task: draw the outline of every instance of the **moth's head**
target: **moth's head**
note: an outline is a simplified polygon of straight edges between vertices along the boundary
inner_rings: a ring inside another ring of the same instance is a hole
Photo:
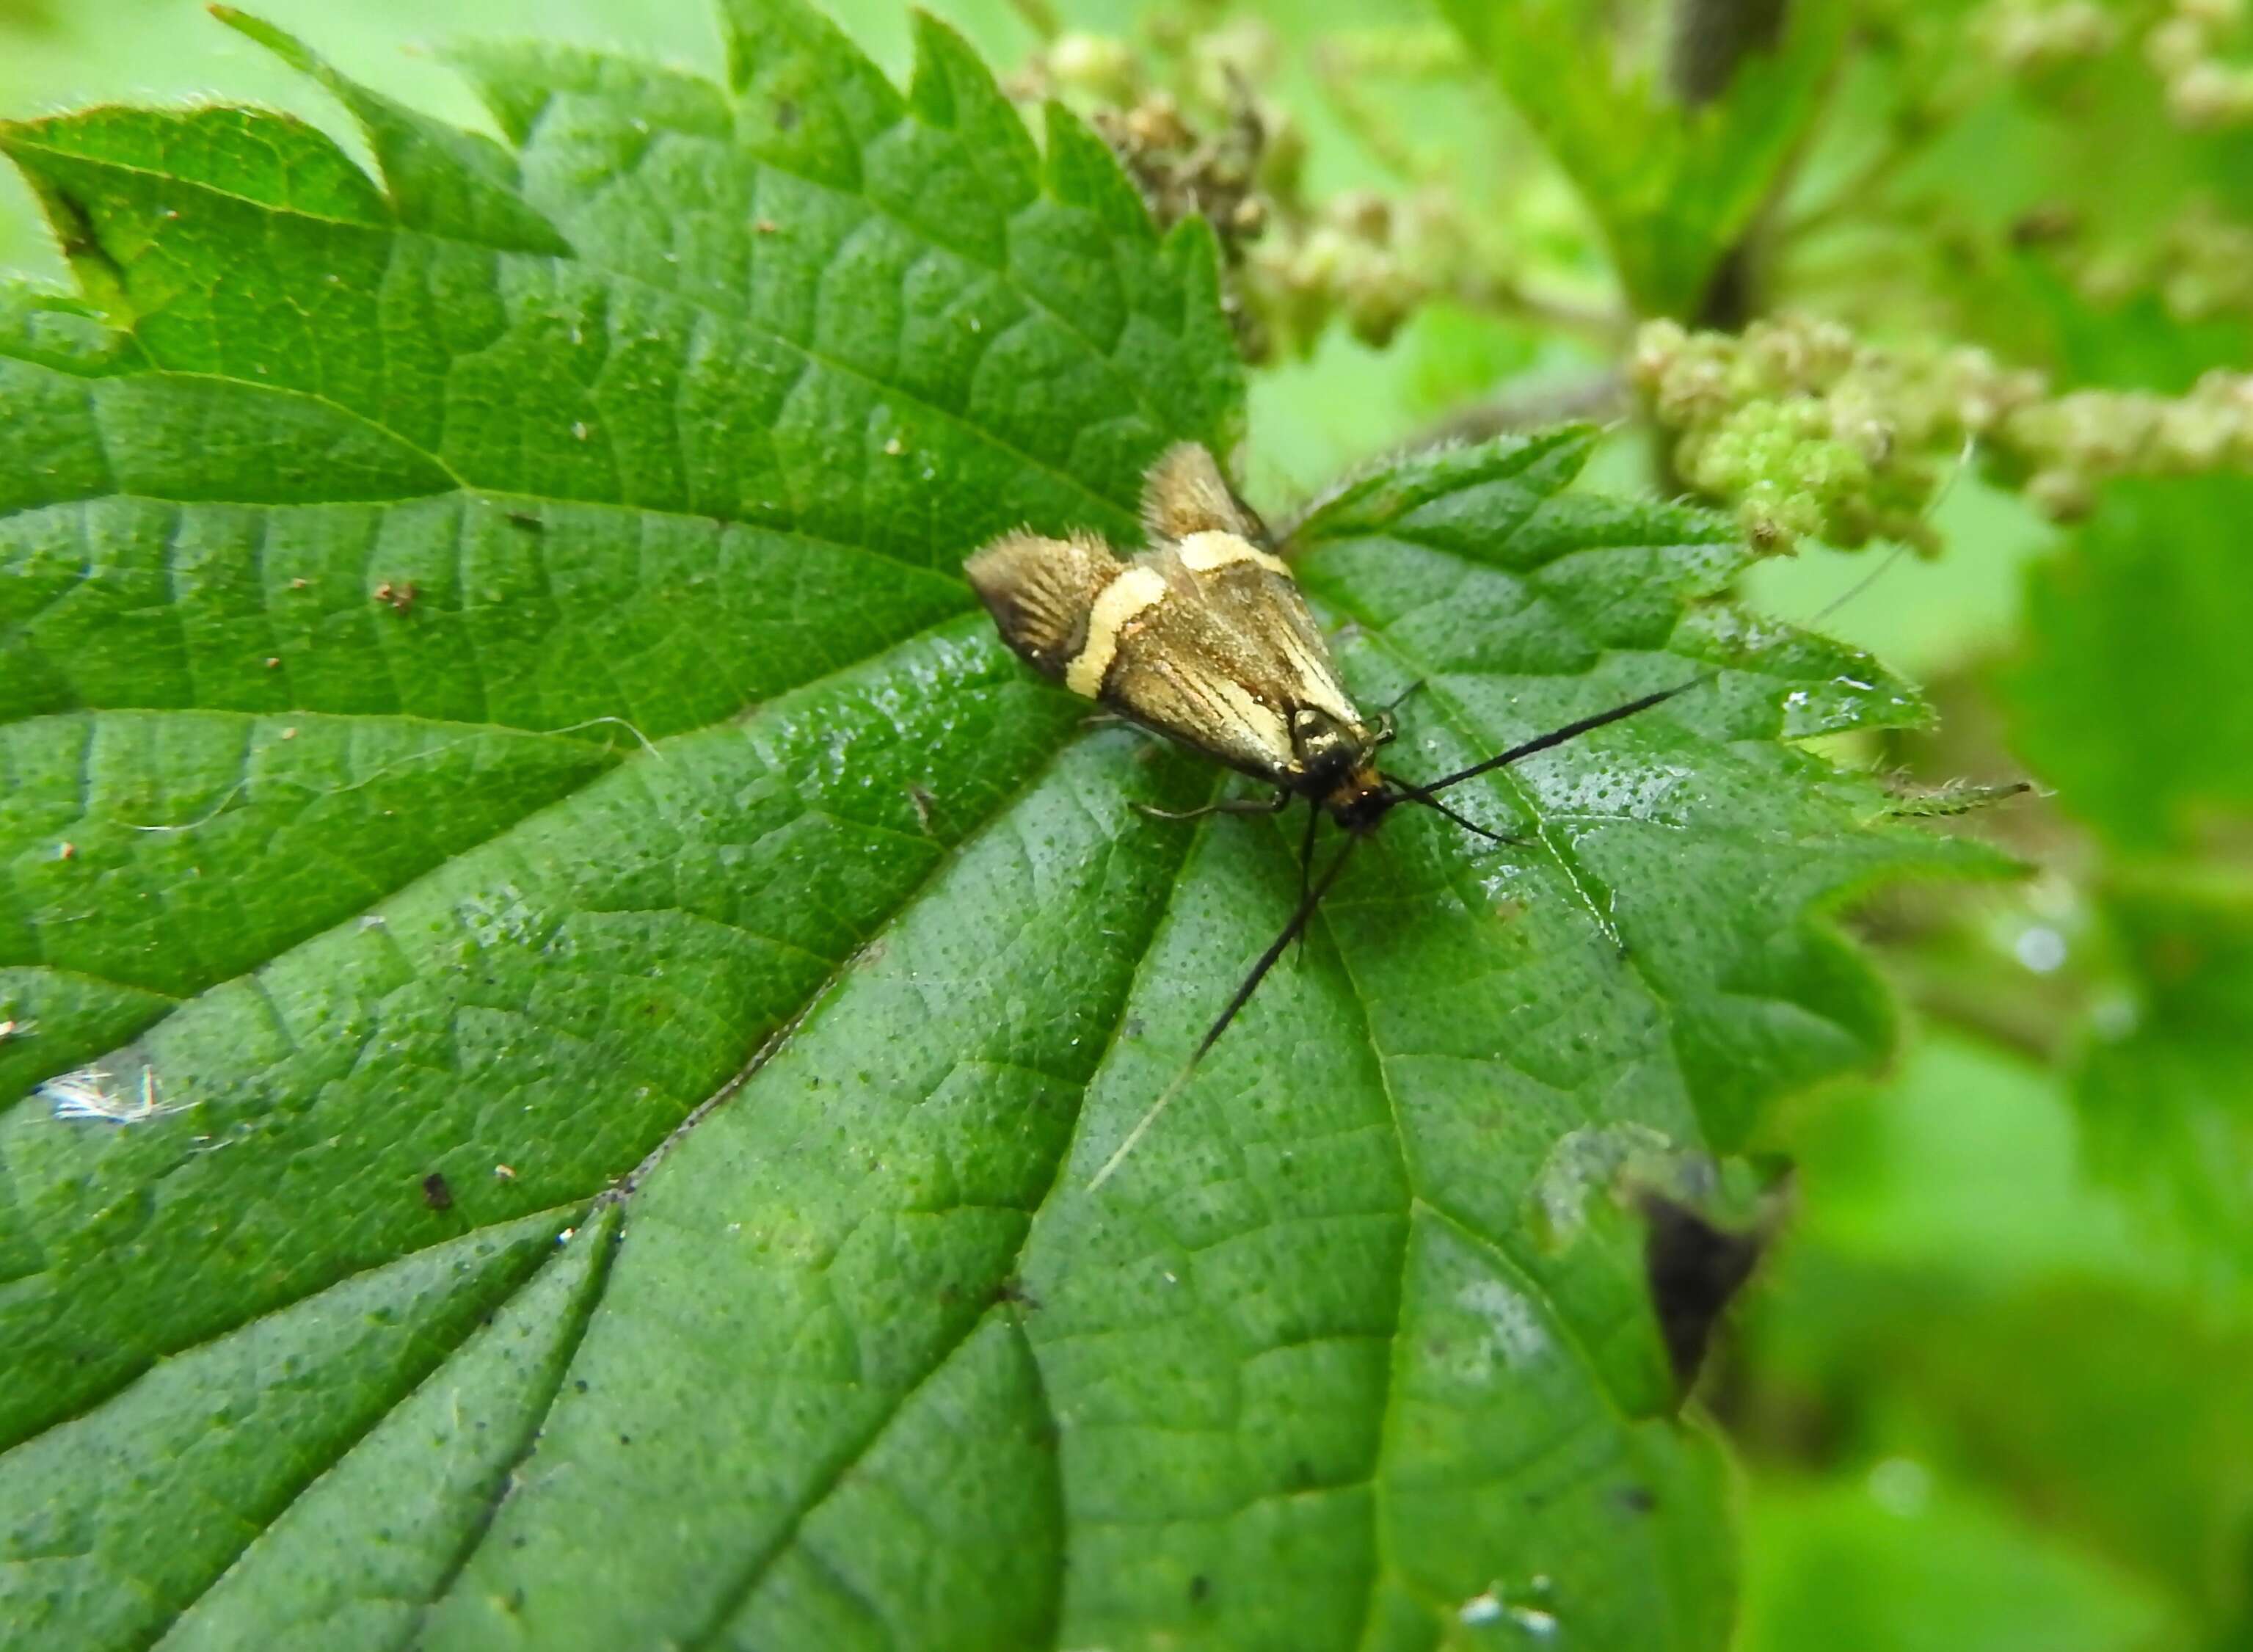
[[[1341,826],[1351,832],[1363,833],[1373,829],[1392,806],[1403,800],[1402,795],[1390,789],[1372,762],[1366,762],[1351,772],[1322,799],[1323,805]]]

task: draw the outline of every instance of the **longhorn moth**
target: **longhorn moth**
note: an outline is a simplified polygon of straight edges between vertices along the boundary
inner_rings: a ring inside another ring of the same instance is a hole
[[[1146,477],[1141,512],[1148,547],[1123,562],[1101,537],[1078,532],[1058,540],[1021,530],[1001,536],[966,559],[963,573],[989,610],[1003,639],[1038,672],[1112,711],[1273,788],[1267,799],[1226,799],[1169,818],[1278,812],[1301,798],[1309,805],[1301,854],[1301,897],[1291,918],[1245,976],[1175,1080],[1145,1113],[1089,1185],[1099,1188],[1127,1156],[1312,918],[1357,844],[1399,804],[1415,803],[1488,840],[1510,841],[1451,809],[1437,794],[1663,703],[1711,678],[1710,673],[1575,721],[1435,780],[1416,783],[1380,769],[1377,755],[1395,735],[1390,708],[1364,716],[1341,682],[1326,642],[1293,576],[1257,516],[1237,497],[1205,448],[1182,443],[1162,455]],[[1310,869],[1316,827],[1325,813],[1347,833],[1346,842],[1317,877]]]

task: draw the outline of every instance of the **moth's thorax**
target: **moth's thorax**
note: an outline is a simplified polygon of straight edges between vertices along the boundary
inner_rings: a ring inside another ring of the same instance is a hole
[[[1288,723],[1292,747],[1301,780],[1297,788],[1314,797],[1325,796],[1365,764],[1377,742],[1373,733],[1357,721],[1348,721],[1321,708],[1301,704],[1292,711]]]

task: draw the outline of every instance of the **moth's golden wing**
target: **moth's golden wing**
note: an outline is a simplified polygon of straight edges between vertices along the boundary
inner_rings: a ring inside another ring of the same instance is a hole
[[[1263,546],[1269,537],[1259,518],[1236,497],[1210,451],[1199,444],[1184,442],[1168,448],[1146,475],[1141,504],[1142,521],[1153,544],[1161,545],[1206,532],[1223,532]]]
[[[1060,679],[1085,646],[1095,600],[1125,569],[1103,540],[1080,533],[1059,540],[1022,531],[1005,534],[967,558],[962,571],[992,615],[1003,638],[1042,673]]]
[[[1152,522],[1188,530],[1123,564],[1100,539],[1079,533],[1059,540],[1022,531],[1005,535],[968,558],[963,571],[992,614],[1004,639],[1037,669],[1071,690],[1248,774],[1285,787],[1304,777],[1293,735],[1293,714],[1312,707],[1350,729],[1364,726],[1336,673],[1327,645],[1286,565],[1234,527],[1205,526],[1217,519],[1258,526],[1233,501],[1208,453],[1186,445],[1169,451],[1152,484]]]
[[[1279,785],[1289,785],[1301,771],[1291,729],[1292,714],[1304,707],[1316,708],[1349,727],[1363,721],[1339,680],[1327,646],[1298,587],[1280,561],[1235,535],[1207,531],[1139,556],[1128,567],[1126,579],[1141,575],[1163,593],[1121,625],[1099,698],[1134,721],[1203,751],[1241,771]]]

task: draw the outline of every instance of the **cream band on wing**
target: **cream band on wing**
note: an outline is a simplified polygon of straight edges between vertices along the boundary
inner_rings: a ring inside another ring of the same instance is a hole
[[[1128,567],[1102,589],[1091,606],[1085,642],[1079,654],[1067,666],[1064,684],[1071,691],[1091,700],[1098,698],[1118,652],[1120,631],[1130,621],[1164,598],[1168,589],[1164,577],[1150,567]]]
[[[1341,721],[1356,726],[1363,724],[1362,715],[1337,681],[1328,659],[1311,652],[1295,634],[1287,631],[1279,633],[1278,641],[1299,673],[1299,703],[1318,708]]]
[[[1287,565],[1273,554],[1261,550],[1237,533],[1218,530],[1208,530],[1188,534],[1178,542],[1178,554],[1184,567],[1194,573],[1204,573],[1239,561],[1254,563],[1286,578],[1292,577]]]
[[[1287,724],[1280,713],[1257,698],[1240,684],[1223,680],[1210,685],[1214,698],[1239,726],[1250,731],[1259,745],[1273,755],[1277,764],[1293,770],[1297,768]]]

